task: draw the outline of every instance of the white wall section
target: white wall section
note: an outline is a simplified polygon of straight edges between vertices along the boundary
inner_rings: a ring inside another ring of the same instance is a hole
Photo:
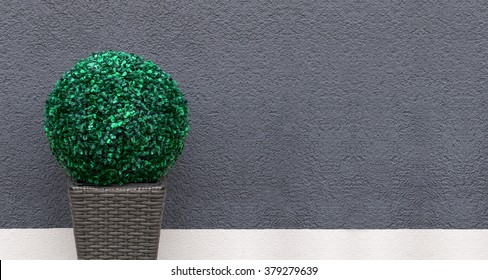
[[[400,230],[162,230],[159,254],[159,259],[348,259],[488,259],[488,230],[413,230]],[[0,229],[0,259],[76,259],[74,238],[71,228],[57,228],[55,229]]]

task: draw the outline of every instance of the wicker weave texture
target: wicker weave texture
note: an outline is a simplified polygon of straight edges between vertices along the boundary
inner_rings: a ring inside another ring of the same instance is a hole
[[[166,179],[154,184],[132,184],[121,187],[96,187],[76,185],[71,180],[69,192],[76,246],[78,259],[157,259],[162,216],[166,189]]]

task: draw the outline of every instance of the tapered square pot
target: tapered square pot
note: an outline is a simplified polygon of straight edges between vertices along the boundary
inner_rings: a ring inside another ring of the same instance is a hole
[[[136,183],[119,186],[91,186],[78,183],[69,177],[69,195],[76,247],[78,259],[157,259],[162,217],[166,192],[166,184],[167,180],[166,176],[155,183]]]

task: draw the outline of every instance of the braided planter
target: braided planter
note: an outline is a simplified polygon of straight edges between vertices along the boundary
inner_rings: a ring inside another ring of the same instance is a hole
[[[157,258],[162,217],[166,188],[166,176],[155,183],[135,183],[122,186],[115,186],[99,187],[80,184],[69,177],[69,194],[75,239],[78,259],[138,259],[145,260]]]

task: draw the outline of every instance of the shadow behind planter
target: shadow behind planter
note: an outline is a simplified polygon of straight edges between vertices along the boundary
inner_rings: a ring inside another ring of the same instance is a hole
[[[166,190],[167,176],[155,183],[136,183],[119,186],[109,186],[99,187],[80,184],[69,178],[69,194],[76,246],[78,259],[157,259],[162,217]]]

